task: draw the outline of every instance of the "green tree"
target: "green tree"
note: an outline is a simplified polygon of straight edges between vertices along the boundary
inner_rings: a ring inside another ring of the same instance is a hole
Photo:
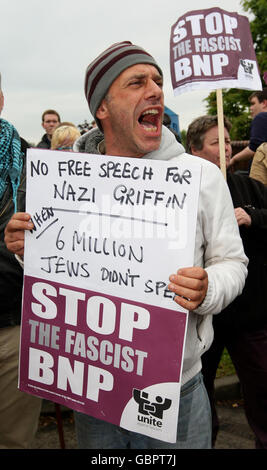
[[[228,117],[228,118],[232,124],[230,135],[232,140],[249,140],[249,134],[251,119],[249,112],[249,103],[248,99],[251,93],[251,91],[236,89],[230,89],[228,90],[223,90],[223,97],[224,115]],[[207,103],[206,109],[208,114],[215,115],[217,114],[217,109],[216,92],[211,92],[205,100]]]
[[[250,91],[239,89],[231,89],[227,90],[223,90],[223,97],[224,113],[230,120],[232,124],[231,135],[231,140],[248,140],[251,118],[249,112],[249,103],[248,99],[252,91]],[[263,85],[266,86],[263,79],[264,72],[267,71],[267,0],[241,0],[241,5],[243,6],[244,10],[251,14],[252,18],[250,22],[250,27],[254,45]],[[205,100],[207,104],[206,108],[208,114],[217,114],[216,96],[216,92],[211,92]]]
[[[263,76],[264,71],[267,71],[267,4],[266,0],[242,0],[241,5],[243,6],[244,10],[252,14],[254,18],[250,23],[250,27],[253,40],[258,63],[261,72],[261,76]]]
[[[181,142],[184,147],[185,149],[186,147],[186,137],[187,133],[186,130],[181,130]]]

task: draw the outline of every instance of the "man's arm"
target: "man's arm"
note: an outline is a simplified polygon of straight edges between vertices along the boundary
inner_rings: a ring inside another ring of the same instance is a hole
[[[248,227],[251,225],[251,218],[250,216],[243,208],[239,207],[235,209],[235,214],[237,222],[239,226],[244,225]]]
[[[5,242],[7,249],[13,253],[23,257],[24,253],[24,246],[25,230],[30,230],[35,227],[31,221],[31,217],[28,213],[22,212],[16,212],[12,217],[8,223],[5,229]]]
[[[194,255],[194,267],[184,268],[177,273],[170,276],[171,285],[169,289],[178,294],[174,301],[188,310],[193,310],[200,315],[215,314],[221,311],[241,293],[244,286],[247,273],[247,267],[248,260],[245,254],[237,223],[229,190],[220,170],[213,164],[201,159],[202,172],[198,208],[198,215]]]
[[[253,158],[255,152],[250,149],[248,145],[246,148],[236,154],[231,158],[229,166],[233,166],[233,165],[238,163],[242,161],[247,161]]]

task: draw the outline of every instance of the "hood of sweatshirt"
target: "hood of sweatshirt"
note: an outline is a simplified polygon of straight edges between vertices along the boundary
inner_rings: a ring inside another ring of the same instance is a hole
[[[160,160],[164,160],[166,161],[185,153],[184,148],[176,139],[173,133],[168,129],[164,126],[162,126],[162,137],[160,147],[155,151],[146,154],[144,158],[147,159]],[[93,154],[99,154],[98,145],[99,147],[100,142],[104,140],[104,136],[102,132],[98,129],[94,128],[81,136],[74,144],[73,149],[76,152],[83,152]]]

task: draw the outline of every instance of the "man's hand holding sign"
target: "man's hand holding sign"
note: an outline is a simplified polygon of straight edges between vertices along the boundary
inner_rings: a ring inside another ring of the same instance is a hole
[[[177,273],[170,276],[171,285],[170,283],[168,289],[178,295],[174,299],[179,305],[188,310],[191,311],[195,310],[203,301],[206,295],[208,287],[208,277],[207,273],[203,268],[199,267],[190,267],[188,268],[183,268],[177,271]]]

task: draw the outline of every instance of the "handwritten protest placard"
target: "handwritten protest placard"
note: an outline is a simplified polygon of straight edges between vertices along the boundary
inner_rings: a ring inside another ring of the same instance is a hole
[[[173,301],[173,294],[167,288],[169,275],[180,267],[193,265],[193,257],[200,176],[199,162],[190,162],[190,166],[181,163],[60,152],[30,149],[27,154],[27,186],[26,209],[31,215],[36,228],[25,235],[24,284],[19,386],[22,390],[62,404],[95,417],[165,441],[175,442],[176,436],[180,390],[180,378],[188,314]]]
[[[171,28],[170,49],[170,62],[172,82],[174,94],[178,95],[186,91],[201,89],[241,88],[245,89],[261,90],[262,86],[248,19],[247,17],[234,12],[229,12],[215,7],[208,9],[191,11],[180,17]]]

